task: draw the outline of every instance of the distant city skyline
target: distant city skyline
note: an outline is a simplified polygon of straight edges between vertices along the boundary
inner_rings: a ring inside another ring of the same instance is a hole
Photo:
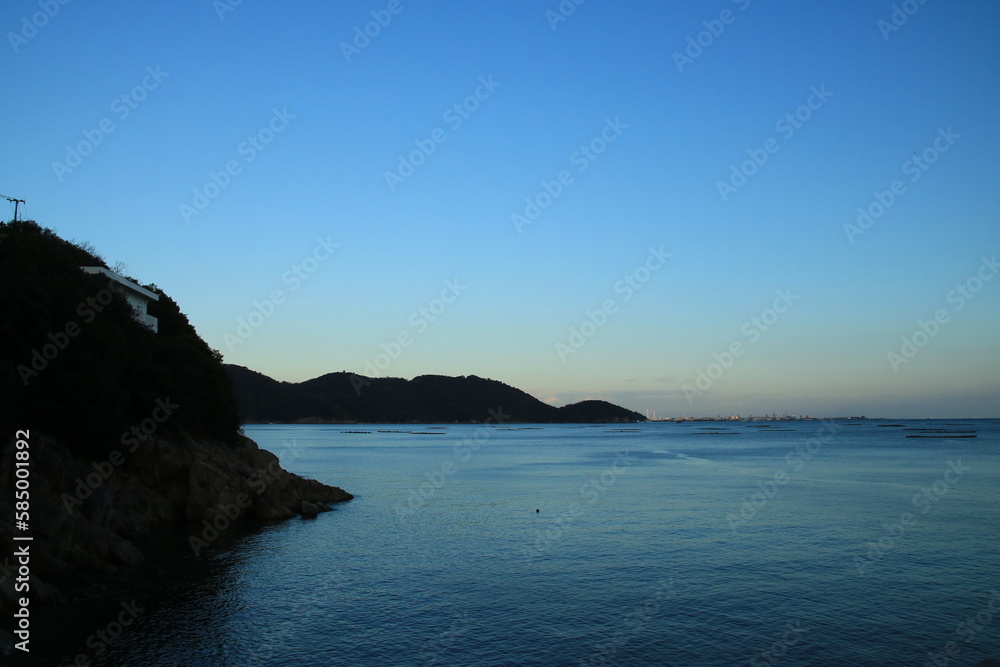
[[[704,416],[778,412],[899,418],[1000,416],[1000,233],[995,182],[1000,97],[1000,7],[993,3],[872,3],[859,0],[781,6],[742,0],[693,5],[499,2],[418,4],[406,0],[278,5],[207,1],[183,5],[8,3],[1,8],[9,98],[0,193],[22,200],[18,215],[93,246],[143,284],[154,283],[176,300],[204,339],[226,359],[283,381],[301,381],[339,370],[385,376],[474,375],[500,380],[557,406],[597,397],[645,414]]]

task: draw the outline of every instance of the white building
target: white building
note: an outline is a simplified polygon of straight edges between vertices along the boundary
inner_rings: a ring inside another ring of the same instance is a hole
[[[123,287],[122,293],[126,296],[128,303],[133,309],[136,320],[145,325],[154,332],[158,332],[158,319],[148,314],[148,305],[150,301],[158,301],[158,295],[117,274],[105,268],[104,267],[80,267],[84,272],[92,274],[101,274],[114,281]]]

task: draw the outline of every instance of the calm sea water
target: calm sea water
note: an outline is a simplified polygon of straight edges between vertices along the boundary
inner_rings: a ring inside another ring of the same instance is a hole
[[[951,648],[950,665],[970,665],[1000,652],[1000,422],[993,420],[933,421],[839,423],[831,427],[819,422],[645,424],[632,426],[444,427],[267,425],[247,427],[247,433],[294,472],[341,486],[358,497],[313,520],[294,520],[247,530],[229,529],[201,555],[153,563],[155,578],[107,594],[136,600],[145,610],[99,657],[86,643],[87,635],[115,620],[118,603],[66,609],[44,620],[38,632],[58,632],[47,650],[66,663],[83,652],[97,665],[773,665],[920,665]],[[919,427],[978,432],[975,439],[913,439]]]

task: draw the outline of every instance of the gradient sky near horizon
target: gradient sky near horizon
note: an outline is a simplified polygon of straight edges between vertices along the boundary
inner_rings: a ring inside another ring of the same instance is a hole
[[[0,193],[27,200],[21,216],[96,246],[110,265],[123,260],[129,274],[172,295],[207,342],[232,362],[290,382],[341,370],[409,378],[422,374],[475,375],[501,380],[557,405],[597,397],[661,416],[766,413],[908,417],[1000,417],[1000,281],[990,260],[1000,254],[998,167],[1000,152],[1000,5],[987,1],[896,3],[914,13],[894,13],[893,3],[856,0],[801,3],[751,0],[675,3],[588,0],[563,17],[558,1],[268,3],[256,0],[154,4],[50,1],[8,2],[0,9],[5,97]],[[422,145],[435,150],[390,185],[385,176]],[[528,225],[511,217],[525,214],[528,199],[547,205]],[[455,281],[461,288],[451,303],[435,302]],[[874,215],[855,229],[859,206]],[[772,313],[779,291],[792,296]],[[649,263],[651,248],[670,257]],[[263,304],[277,289],[282,303]]]

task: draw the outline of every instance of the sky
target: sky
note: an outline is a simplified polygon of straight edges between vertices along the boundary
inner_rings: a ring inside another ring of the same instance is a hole
[[[6,2],[1,9],[4,135],[0,193],[26,201],[19,215],[98,248],[107,262],[174,297],[202,337],[230,362],[291,382],[343,370],[374,376],[473,375],[504,381],[556,406],[596,397],[662,417],[776,413],[815,416],[1000,417],[1000,301],[997,164],[1000,153],[1000,5],[989,1],[925,2],[719,0],[699,3],[484,0],[478,2],[205,0],[155,4],[39,0]]]

